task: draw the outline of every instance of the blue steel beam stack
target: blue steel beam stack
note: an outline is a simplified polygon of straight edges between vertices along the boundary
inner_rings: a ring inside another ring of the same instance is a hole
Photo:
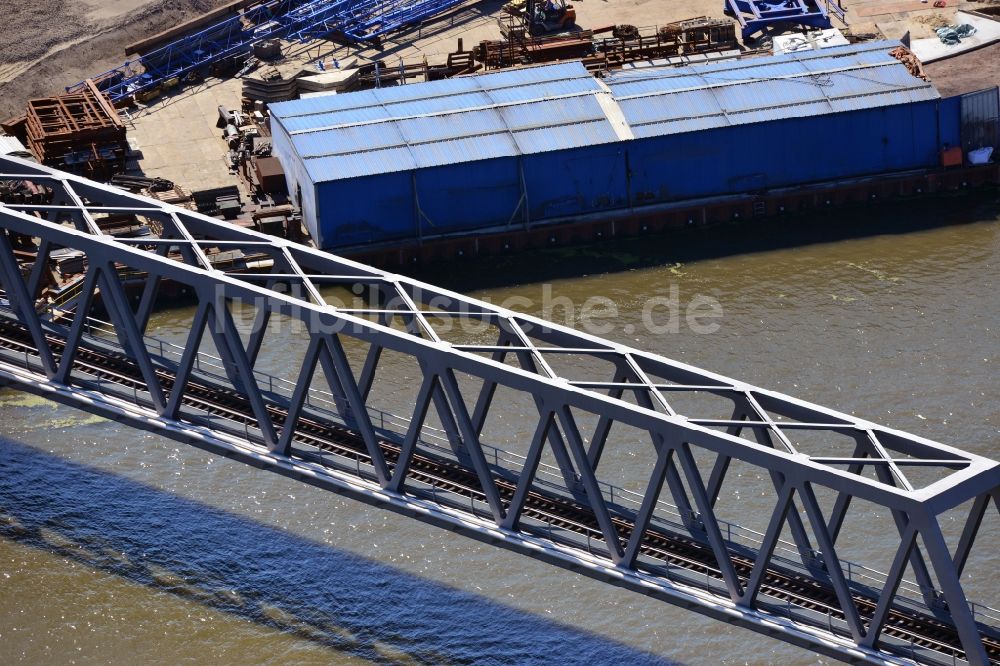
[[[843,22],[847,13],[840,4],[840,0],[833,2],[829,0],[724,0],[724,11],[737,19],[741,26],[741,33],[744,40],[772,25],[786,23],[825,29],[832,27],[830,15],[834,14]]]
[[[459,4],[461,0],[388,0],[383,2],[365,3],[372,10],[364,20],[344,32],[349,38],[359,41],[376,38],[444,11]]]
[[[254,44],[270,39],[307,40],[322,37],[334,31],[355,42],[371,40],[456,6],[466,0],[270,0],[241,14],[222,21],[127,62],[94,78],[95,83],[115,102],[158,88],[172,79],[180,79],[192,73],[209,74],[212,66],[231,58],[249,55]],[[66,88],[69,93],[85,88],[85,81]]]

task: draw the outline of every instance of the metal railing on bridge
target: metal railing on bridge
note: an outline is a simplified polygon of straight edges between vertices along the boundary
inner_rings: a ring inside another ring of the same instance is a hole
[[[356,420],[338,411],[338,403],[346,397],[310,386],[304,400],[304,408],[334,422],[356,428]],[[863,590],[882,590],[887,582],[887,573],[842,558],[841,563],[849,586]],[[720,518],[718,522],[728,548],[744,548],[751,552],[759,551],[766,537],[763,533]],[[411,419],[366,404],[369,418],[379,435],[391,439],[398,439],[397,433],[409,431]],[[146,334],[143,338],[146,349],[158,366],[176,368],[184,356],[183,346]],[[523,455],[481,442],[486,459],[495,473],[524,470],[528,459]],[[671,503],[659,498],[652,522],[680,533],[690,531],[692,519]],[[294,395],[296,384],[290,380],[255,369],[252,373],[265,396],[288,400]],[[643,494],[598,480],[602,495],[609,506],[620,504],[634,512],[641,510]],[[88,315],[86,331],[93,338],[92,343],[107,346],[120,353],[124,353],[113,324]],[[420,433],[419,445],[423,450],[434,451],[444,457],[454,456],[446,431],[425,424]],[[807,574],[811,571],[801,565],[801,554],[793,542],[779,538],[772,559],[787,569]],[[198,374],[223,382],[229,381],[224,362],[220,357],[198,351],[193,366]],[[539,462],[535,483],[559,494],[565,492],[559,467]],[[923,608],[924,590],[913,580],[902,578],[896,600],[915,608]],[[977,622],[1000,627],[1000,610],[969,599],[970,607]],[[143,407],[150,407],[148,400],[140,400],[138,390],[123,395]],[[357,459],[343,462],[345,466],[362,475]],[[244,425],[234,422],[230,431],[249,435]],[[576,544],[576,533],[568,532],[566,541]],[[26,369],[32,369],[30,355],[25,354]],[[73,314],[56,311],[52,315],[57,318]],[[373,471],[367,468],[365,475],[374,479]],[[432,501],[439,501],[438,494],[431,492]],[[449,504],[466,504],[461,500],[453,500]],[[14,314],[9,305],[0,308]],[[550,523],[547,532],[552,535],[554,527]],[[938,597],[943,593],[936,589],[931,592]],[[94,386],[100,389],[100,379]]]

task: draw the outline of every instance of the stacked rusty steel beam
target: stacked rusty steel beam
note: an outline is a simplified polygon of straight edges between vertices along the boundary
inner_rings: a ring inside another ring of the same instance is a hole
[[[26,128],[28,147],[37,159],[45,165],[60,168],[97,180],[107,180],[114,174],[124,172],[127,151],[126,130],[115,108],[89,79],[80,91],[49,98],[33,99],[28,102],[26,117]]]
[[[596,52],[606,57],[611,67],[629,62],[719,51],[737,48],[735,24],[728,20],[718,20],[701,17],[668,25],[650,34],[638,34],[633,38],[617,38],[596,40],[594,44]]]
[[[655,30],[640,31],[632,26],[620,26],[557,36],[533,38],[516,38],[500,41],[483,41],[475,49],[475,57],[487,70],[507,68],[513,66],[580,59],[591,69],[613,69],[629,62],[727,50],[737,48],[735,25],[729,19],[722,20],[700,17],[695,19],[674,23]],[[600,33],[612,33],[611,37],[600,37]],[[618,32],[621,27],[630,30]]]

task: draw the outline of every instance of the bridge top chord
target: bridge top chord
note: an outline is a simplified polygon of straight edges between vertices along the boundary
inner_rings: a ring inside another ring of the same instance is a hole
[[[308,310],[330,326],[348,326],[359,338],[382,338],[409,349],[420,348],[450,357],[463,368],[488,368],[509,378],[513,384],[543,394],[549,389],[642,427],[658,423],[674,428],[700,447],[787,473],[803,472],[823,484],[881,502],[921,503],[938,514],[1000,484],[1000,463],[966,451],[693,366],[418,281],[183,209],[8,156],[0,158],[0,181],[28,179],[55,189],[51,204],[0,204],[5,210],[24,224],[53,226],[66,241],[105,245],[122,258],[140,257],[168,272],[172,269],[205,273],[247,300],[266,298],[283,307]],[[739,424],[765,431],[778,445],[772,448],[725,432],[735,418],[719,418],[715,409],[681,414],[671,406],[671,394],[683,393],[689,396],[722,397],[747,406],[748,418]],[[287,273],[241,274],[216,270],[204,255],[203,247],[220,246],[250,248],[281,260]],[[805,453],[794,445],[794,430],[858,436],[871,442],[863,458]],[[116,238],[101,232],[94,216],[128,212],[159,220],[166,232],[161,240]],[[386,305],[365,309],[338,308],[326,303],[320,293],[324,285],[363,283],[386,294]],[[452,343],[437,322],[461,318],[483,322],[498,330],[501,344]],[[568,376],[548,360],[555,356],[592,357],[617,369],[612,381],[589,381]],[[923,487],[908,480],[907,467],[948,471],[943,478]],[[505,364],[490,357],[503,351],[526,354],[535,361],[533,371]],[[884,480],[859,476],[846,468],[857,462],[884,466],[892,475]],[[415,327],[404,331],[377,320],[385,312],[412,317]],[[302,286],[302,299],[267,287],[267,281],[290,281]],[[31,213],[52,213],[74,222],[75,228],[43,221]],[[154,250],[164,245],[179,249],[183,268]],[[625,398],[628,394],[636,395],[638,404]]]

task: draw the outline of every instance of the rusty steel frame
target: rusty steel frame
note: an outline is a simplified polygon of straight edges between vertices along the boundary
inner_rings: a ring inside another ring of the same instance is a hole
[[[970,551],[987,518],[993,526],[1000,510],[1000,464],[990,459],[436,287],[15,158],[0,157],[0,180],[28,180],[54,189],[51,204],[0,205],[0,283],[20,324],[32,334],[37,370],[18,369],[0,357],[0,377],[8,383],[201,446],[231,441],[189,421],[180,407],[206,332],[213,340],[228,373],[229,389],[245,396],[259,425],[226,454],[496,543],[841,658],[883,663],[907,661],[885,651],[879,635],[908,564],[929,601],[942,597],[969,664],[988,664],[987,654],[960,579]],[[647,572],[638,564],[639,547],[664,484],[687,521],[700,525],[727,591],[705,600]],[[847,634],[779,624],[760,604],[762,582],[786,523],[802,556],[825,569],[844,616]],[[359,433],[372,462],[369,476],[323,481],[295,455],[295,431],[316,368],[321,368],[342,416]],[[874,616],[867,622],[859,615],[836,548],[851,500],[866,500],[892,513],[900,541]],[[414,495],[407,475],[428,414],[435,413],[452,445],[479,479],[490,517],[445,514]],[[572,553],[524,530],[522,513],[546,446],[551,450],[574,498],[592,511],[600,532],[600,554]],[[123,348],[147,382],[143,405],[123,407],[74,385],[73,362],[80,350],[89,306],[98,290]],[[778,498],[747,581],[741,581],[714,508],[731,463],[736,459],[761,470]],[[600,487],[601,460],[615,423],[643,432],[650,443],[649,480],[629,538],[623,537]],[[387,350],[416,360],[423,377],[397,463],[387,462],[368,414],[376,367]],[[504,501],[497,489],[497,469],[486,460],[482,433],[500,387],[528,397],[538,411],[532,439],[511,501]],[[289,411],[283,427],[273,420],[253,368],[274,314],[304,322],[310,338],[303,365],[294,375],[296,390],[281,406]],[[35,310],[40,267],[57,246],[85,252],[88,270],[73,322],[65,330],[65,349],[57,355],[45,335],[53,325]],[[162,360],[149,353],[143,338],[163,279],[188,287],[199,307],[170,391],[165,389],[156,373]],[[213,269],[204,249],[211,246],[251,247],[273,258],[271,273],[231,274]],[[116,239],[100,232],[99,217],[126,211],[161,223],[162,239]],[[796,430],[848,436],[856,443],[853,456],[808,456],[792,442]],[[451,343],[433,323],[445,319],[469,319],[490,324],[499,332],[495,344]],[[369,308],[341,309],[325,302],[321,286],[367,284],[381,299]],[[724,397],[734,408],[728,420],[676,412],[672,395]],[[586,381],[555,369],[556,356],[601,359],[615,368],[606,381]],[[949,550],[938,521],[941,514],[969,502],[973,504],[957,548]],[[121,264],[150,276],[134,311],[117,275]],[[40,239],[35,271],[23,275],[11,246],[19,236]],[[253,303],[258,313],[247,342],[235,327],[232,304]],[[909,467],[938,469],[947,475],[925,487],[917,487],[906,474]],[[369,345],[363,367],[353,369],[342,344],[349,338]],[[820,508],[816,488],[831,489],[838,497],[829,516]],[[715,459],[709,475],[702,473],[694,452]],[[581,432],[581,415],[597,419],[596,430]],[[875,469],[875,479],[862,475],[864,468]]]

